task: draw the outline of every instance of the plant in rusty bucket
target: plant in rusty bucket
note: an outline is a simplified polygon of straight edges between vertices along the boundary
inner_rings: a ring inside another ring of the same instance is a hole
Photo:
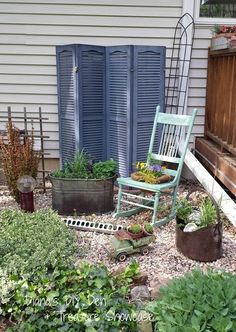
[[[194,231],[194,230],[209,226],[217,222],[217,211],[215,206],[209,197],[208,197],[203,200],[199,207],[195,207],[185,198],[181,199],[178,204],[177,208],[177,212],[176,214],[179,221],[180,221],[179,226],[181,226],[184,230],[185,231]]]
[[[29,175],[36,179],[40,156],[40,154],[33,149],[34,141],[33,134],[33,130],[31,136],[24,136],[23,140],[19,129],[15,127],[12,123],[11,119],[9,119],[7,125],[7,136],[5,141],[3,135],[0,139],[0,148],[2,159],[2,165],[7,184],[9,188],[11,194],[18,203],[19,201],[19,191],[17,188],[17,181],[21,176],[25,175]]]
[[[176,217],[176,245],[179,251],[187,257],[195,260],[207,262],[213,261],[219,259],[222,255],[222,233],[223,233],[219,210],[218,206],[213,197],[209,194],[206,196],[201,195],[201,199],[197,198],[197,191],[205,191],[201,190],[193,190],[184,198],[180,200],[177,206]],[[195,192],[194,198],[189,197]]]

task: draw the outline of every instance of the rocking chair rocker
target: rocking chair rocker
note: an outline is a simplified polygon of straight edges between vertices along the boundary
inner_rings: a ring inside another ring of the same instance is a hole
[[[195,108],[192,115],[180,115],[161,113],[160,110],[160,106],[157,106],[149,148],[147,162],[148,166],[150,163],[150,159],[154,159],[170,165],[175,164],[177,169],[167,168],[162,172],[173,177],[170,182],[159,184],[152,184],[133,180],[131,177],[117,179],[119,187],[118,196],[118,201],[116,209],[115,217],[126,217],[137,213],[144,209],[149,209],[153,211],[152,220],[152,224],[159,227],[175,217],[176,209],[176,201],[177,191],[183,166],[184,160],[197,110]],[[161,195],[167,195],[171,196],[171,201],[172,205],[169,214],[164,218],[157,220],[157,213]],[[161,138],[157,153],[153,153],[155,138],[157,130],[161,130]],[[125,187],[140,189],[141,193],[137,195],[124,190]],[[121,204],[125,203],[136,207],[126,211],[121,211]],[[152,193],[152,196],[146,197],[146,192]]]

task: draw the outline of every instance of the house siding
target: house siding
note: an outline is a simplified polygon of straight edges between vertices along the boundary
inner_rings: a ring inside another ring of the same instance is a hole
[[[9,0],[0,2],[0,112],[6,111],[9,104],[15,112],[22,113],[25,106],[31,113],[37,112],[39,105],[49,119],[44,125],[45,134],[51,137],[45,141],[46,152],[50,153],[50,158],[59,158],[57,93],[56,78],[56,65],[55,46],[64,44],[77,43],[104,45],[119,45],[130,44],[167,46],[167,67],[168,67],[175,27],[178,20],[182,13],[182,0],[121,0],[117,1],[107,0],[93,0],[89,1],[81,0]],[[207,48],[209,44],[210,33],[208,28],[197,26],[190,74],[188,112],[194,107],[200,108],[194,129],[194,135],[201,135],[203,131],[207,58]]]
[[[203,136],[204,132],[205,114],[206,92],[207,77],[208,55],[208,48],[210,45],[210,41],[212,36],[211,32],[212,26],[196,23],[195,28],[195,36],[192,55],[191,66],[189,75],[188,108],[188,112],[190,115],[192,108],[197,108],[198,112],[193,130],[193,136]]]

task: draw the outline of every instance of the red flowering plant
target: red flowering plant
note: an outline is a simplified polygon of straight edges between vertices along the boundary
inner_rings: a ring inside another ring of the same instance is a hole
[[[214,34],[216,35],[228,33],[236,33],[236,25],[215,25],[213,31]]]

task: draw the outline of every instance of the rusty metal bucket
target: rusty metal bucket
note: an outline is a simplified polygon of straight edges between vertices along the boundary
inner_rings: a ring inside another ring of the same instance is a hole
[[[114,183],[116,176],[110,178],[104,179],[73,179],[57,178],[50,175],[49,178],[52,184],[52,206],[54,210],[58,211],[59,214],[66,215],[97,213],[103,213],[111,211],[114,209],[113,196],[113,189]]]
[[[192,232],[183,232],[179,225],[183,224],[183,220],[176,217],[176,245],[178,250],[185,256],[194,260],[205,262],[209,262],[214,261],[218,259],[222,256],[222,236],[223,230],[222,223],[220,220],[220,216],[218,207],[215,202],[213,198],[209,195],[213,203],[216,207],[217,213],[217,223],[197,230]],[[186,198],[188,199],[189,197],[194,191],[193,191],[188,194]]]

